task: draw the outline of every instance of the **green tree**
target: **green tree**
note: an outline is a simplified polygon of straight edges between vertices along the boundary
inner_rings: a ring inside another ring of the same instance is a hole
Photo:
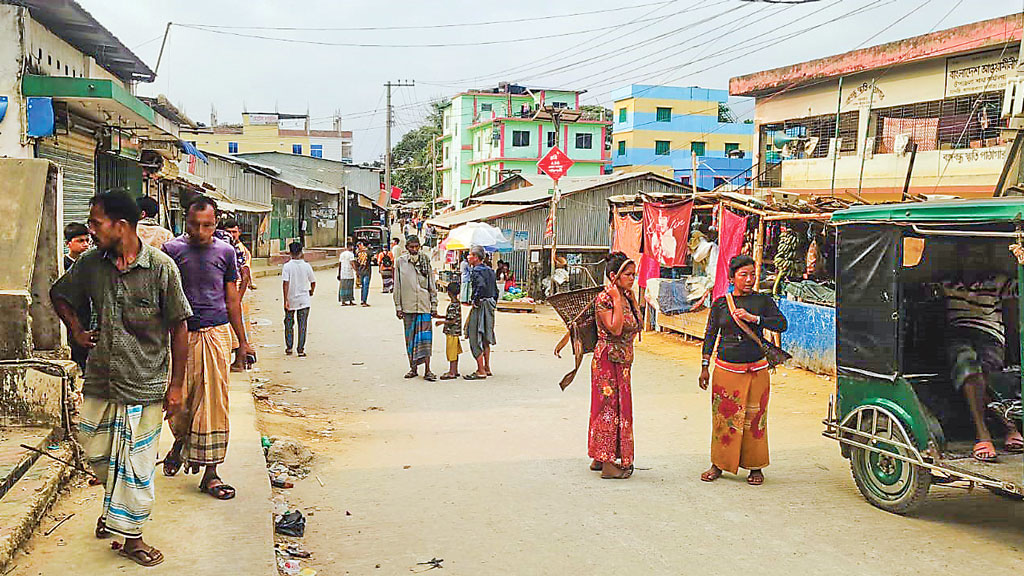
[[[429,111],[420,126],[404,134],[397,144],[392,149],[392,184],[403,189],[403,199],[430,201],[432,188],[431,183],[432,170],[431,163],[431,141],[442,134],[443,110],[444,101],[435,101],[430,104]],[[440,178],[437,185],[440,190]]]
[[[579,108],[583,113],[582,118],[588,120],[610,121],[613,116],[612,110],[598,105],[584,105]],[[609,125],[606,132],[605,145],[605,150],[610,150],[613,142],[612,133],[612,125]]]

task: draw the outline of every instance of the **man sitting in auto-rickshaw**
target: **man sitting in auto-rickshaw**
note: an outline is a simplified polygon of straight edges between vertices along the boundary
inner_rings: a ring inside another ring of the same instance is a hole
[[[954,388],[964,394],[976,431],[976,443],[973,449],[974,458],[983,462],[997,461],[997,453],[984,418],[988,386],[991,375],[1002,372],[1005,364],[1005,351],[1006,337],[1002,306],[1003,300],[1016,296],[1017,281],[1002,275],[995,276],[973,275],[966,273],[961,279],[942,282],[940,288],[946,300],[946,315],[950,330],[945,342]],[[1007,428],[1003,448],[1008,452],[1024,452],[1024,438],[1011,423]]]

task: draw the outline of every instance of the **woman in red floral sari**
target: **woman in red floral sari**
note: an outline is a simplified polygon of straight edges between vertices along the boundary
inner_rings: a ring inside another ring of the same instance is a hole
[[[608,255],[606,265],[607,287],[595,300],[595,308],[598,337],[592,364],[592,399],[589,429],[588,453],[592,460],[591,470],[602,472],[601,477],[607,479],[628,479],[633,471],[633,431],[630,372],[633,356],[633,341],[640,328],[638,307],[633,294],[633,286],[636,275],[636,265],[623,253],[615,252]]]
[[[749,470],[747,482],[756,487],[764,482],[763,468],[769,464],[767,429],[767,414],[770,391],[769,366],[761,347],[742,331],[737,322],[743,322],[763,339],[763,329],[784,333],[788,323],[770,296],[754,292],[756,275],[754,259],[742,253],[731,260],[729,266],[730,278],[734,287],[733,292],[715,300],[710,309],[703,347],[702,371],[699,380],[700,388],[707,390],[711,377],[709,367],[718,340],[712,388],[712,426],[711,467],[700,476],[702,481],[711,482],[719,478],[724,470],[736,475],[740,467]]]

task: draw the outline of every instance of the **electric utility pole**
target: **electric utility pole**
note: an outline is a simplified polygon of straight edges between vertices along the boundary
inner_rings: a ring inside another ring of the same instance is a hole
[[[410,80],[404,81],[400,80],[396,82],[387,81],[384,85],[386,89],[386,143],[385,166],[385,189],[389,205],[392,188],[391,177],[392,165],[392,147],[391,132],[393,125],[392,94],[392,88],[399,87],[413,87],[415,82]]]

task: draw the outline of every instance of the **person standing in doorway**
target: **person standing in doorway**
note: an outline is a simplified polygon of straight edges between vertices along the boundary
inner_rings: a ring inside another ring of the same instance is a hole
[[[470,268],[471,302],[472,307],[467,324],[467,335],[472,353],[477,362],[476,372],[463,376],[467,380],[477,380],[492,376],[490,361],[491,346],[496,343],[494,328],[497,299],[497,286],[494,270],[485,263],[486,252],[481,246],[474,246],[469,250],[468,261]]]
[[[98,249],[85,253],[51,289],[49,298],[76,345],[93,351],[86,364],[78,437],[84,452],[83,457],[104,487],[103,507],[94,532],[99,539],[116,534],[125,538],[120,554],[143,566],[154,566],[165,560],[161,551],[143,541],[142,532],[149,519],[155,499],[155,471],[164,411],[170,419],[181,413],[188,340],[186,319],[193,314],[184,294],[178,269],[168,256],[141,241],[136,231],[140,212],[134,200],[125,192],[107,192],[93,197],[90,203],[89,227]],[[80,321],[76,310],[90,302],[100,323],[94,330]]]
[[[166,242],[174,238],[174,234],[169,230],[161,226],[158,221],[159,215],[159,203],[154,199],[147,196],[142,196],[136,201],[142,216],[137,226],[138,236],[148,245],[159,249]]]
[[[339,270],[338,274],[339,284],[339,301],[343,306],[354,305],[354,285],[356,277],[355,256],[352,242],[348,242],[345,248],[339,256]]]
[[[186,215],[186,234],[166,243],[163,248],[177,264],[182,276],[185,292],[194,313],[188,322],[189,351],[186,369],[185,409],[170,422],[176,441],[164,460],[164,473],[173,477],[184,463],[191,473],[205,467],[199,490],[221,500],[232,499],[236,490],[218,477],[217,468],[225,459],[229,440],[229,365],[233,330],[240,340],[239,353],[245,355],[253,353],[243,330],[237,283],[238,271],[235,249],[228,243],[215,237],[217,222],[217,206],[212,199],[200,195],[189,205]]]
[[[371,258],[369,250],[363,241],[358,242],[355,256],[356,274],[359,281],[361,292],[361,306],[369,308],[368,299],[372,271]]]
[[[410,369],[405,378],[415,378],[418,374],[418,364],[424,364],[424,379],[428,381],[436,381],[436,375],[430,371],[430,357],[432,350],[432,318],[437,314],[437,294],[429,258],[420,251],[420,240],[415,236],[410,236],[406,243],[406,253],[399,257],[396,262],[394,299],[397,317],[403,320],[406,346]]]
[[[65,273],[71,270],[75,264],[90,247],[90,236],[88,228],[84,225],[76,222],[68,224],[64,229],[65,242],[68,250],[63,261]],[[80,346],[72,338],[69,343],[72,360],[78,364],[84,374],[89,350],[90,349]],[[77,307],[75,311],[80,323],[86,331],[92,330],[92,309],[90,303],[86,300],[81,306]]]
[[[292,355],[294,332],[294,323],[297,317],[298,327],[298,333],[297,352],[299,357],[306,357],[305,346],[307,330],[307,323],[310,310],[311,300],[315,290],[316,280],[312,267],[305,261],[301,243],[294,242],[289,245],[290,260],[282,267],[282,276],[285,318],[284,319],[286,355]]]

